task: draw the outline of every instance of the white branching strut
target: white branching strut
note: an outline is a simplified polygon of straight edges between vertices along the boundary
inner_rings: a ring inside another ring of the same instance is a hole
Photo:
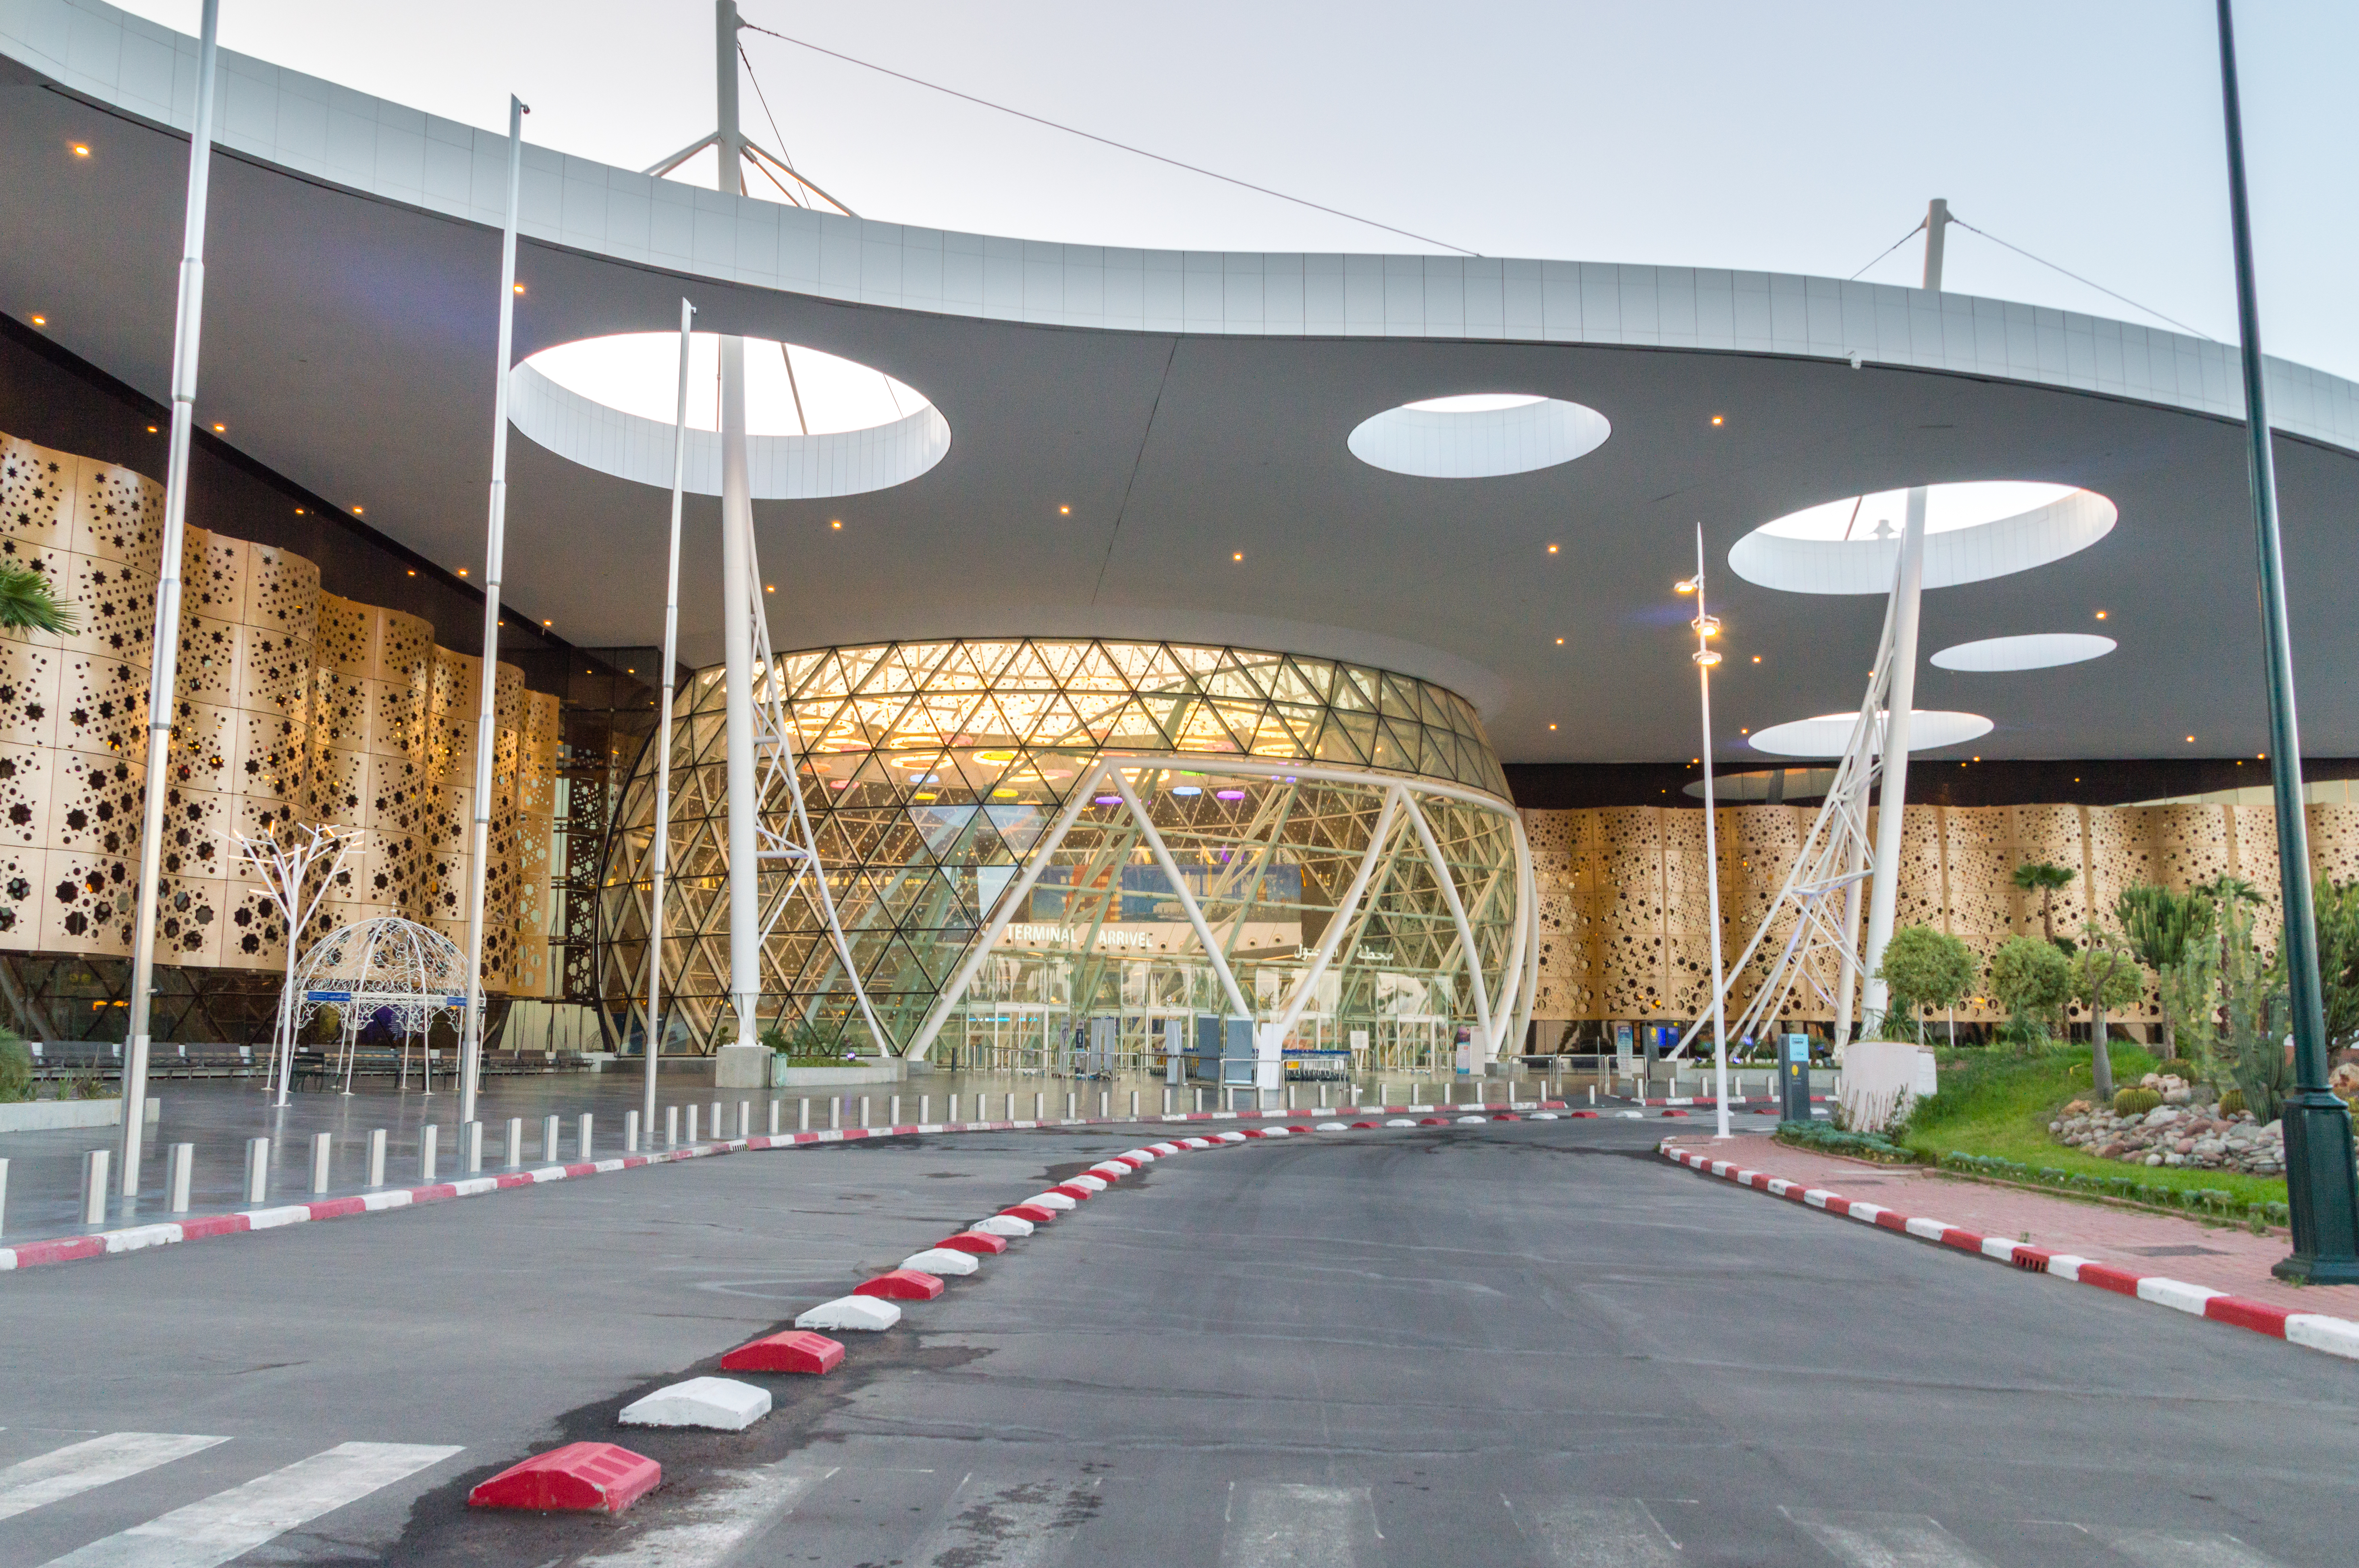
[[[1882,770],[1887,699],[1893,677],[1894,600],[1888,600],[1886,618],[1865,695],[1820,811],[1799,846],[1793,866],[1746,946],[1726,971],[1715,1006],[1706,1006],[1670,1054],[1680,1057],[1739,982],[1777,928],[1787,925],[1786,937],[1730,1032],[1739,1040],[1759,1040],[1785,1012],[1798,988],[1807,986],[1819,1005],[1832,1012],[1838,1047],[1846,1041],[1859,975],[1858,944],[1864,885],[1873,871],[1868,798]],[[1836,976],[1830,984],[1828,959],[1832,958]]]
[[[299,939],[364,830],[331,825],[306,825],[289,830],[289,841],[283,845],[273,834],[234,834],[239,860],[262,884],[266,895],[283,918],[287,930],[287,969],[274,1037],[271,1075],[266,1079],[266,1093],[275,1082],[278,1105],[287,1104],[295,1018],[295,987]]]

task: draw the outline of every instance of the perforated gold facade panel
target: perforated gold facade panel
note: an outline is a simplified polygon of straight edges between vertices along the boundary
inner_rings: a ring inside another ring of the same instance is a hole
[[[2073,870],[2076,880],[2053,896],[2052,921],[2059,936],[2078,935],[2093,914],[2106,922],[2123,888],[2148,880],[2180,890],[2224,874],[2242,877],[2275,899],[2278,869],[2273,809],[2263,805],[2143,806],[1911,806],[1905,825],[1897,921],[1934,925],[1962,938],[1984,962],[2011,935],[2042,931],[2040,899],[2013,887],[2013,870],[2026,860],[2047,860]],[[1534,1016],[1549,1020],[1690,1019],[1709,1000],[1707,906],[1701,875],[1701,813],[1694,809],[1636,807],[1524,812],[1538,890],[1538,971]],[[1723,952],[1733,966],[1782,882],[1816,807],[1743,805],[1718,811]],[[2321,881],[2359,878],[2359,806],[2314,804],[2306,812],[2314,867]],[[1734,989],[1732,1006],[1741,1006],[1767,965],[1756,959]],[[1984,1005],[1960,1008],[1960,1022],[1994,1022],[2000,1014]],[[1792,1016],[1823,1022],[1830,1010],[1804,1002]],[[2158,1019],[2151,993],[2131,1021]],[[2263,926],[2271,940],[2279,923],[2273,901]],[[1787,934],[1779,928],[1767,946],[1772,953]]]
[[[462,938],[479,661],[435,646],[433,626],[419,618],[322,593],[318,567],[292,552],[191,529],[186,537],[158,940],[164,963],[277,971],[285,963],[288,933],[236,861],[234,835],[327,821],[367,829],[303,943],[339,925],[386,914],[434,922]],[[145,476],[0,435],[0,559],[38,569],[79,621],[72,634],[0,632],[0,947],[126,957],[132,945],[162,490]],[[524,691],[521,671],[501,666],[492,865],[486,902],[485,984],[523,996],[547,993],[548,860],[558,699]]]

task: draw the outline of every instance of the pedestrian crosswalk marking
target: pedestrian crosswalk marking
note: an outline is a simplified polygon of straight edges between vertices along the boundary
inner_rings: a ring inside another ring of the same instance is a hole
[[[2277,1560],[2259,1552],[2232,1536],[2209,1532],[2137,1530],[2114,1530],[2098,1527],[2091,1532],[2123,1555],[2147,1568],[2281,1568]]]
[[[970,1473],[955,1487],[948,1505],[950,1514],[906,1560],[913,1565],[989,1563],[994,1568],[1050,1568],[1067,1554],[1079,1526],[1095,1514],[1100,1498],[1094,1482],[1043,1479],[984,1480]]]
[[[1821,1545],[1851,1568],[1989,1568],[1984,1561],[1932,1519],[1922,1515],[1858,1512],[1830,1512],[1788,1509],[1782,1511]]]
[[[461,1452],[457,1446],[359,1443],[346,1443],[69,1552],[44,1568],[216,1568],[291,1530]]]
[[[587,1559],[596,1568],[707,1568],[731,1559],[742,1545],[770,1528],[793,1509],[810,1489],[834,1474],[836,1469],[801,1470],[770,1467],[747,1472],[725,1472],[701,1487],[686,1518],[656,1523],[614,1552]]]
[[[132,1432],[113,1433],[74,1444],[0,1469],[0,1520],[133,1476],[228,1441],[226,1437]]]
[[[1221,1555],[1222,1568],[1354,1568],[1361,1541],[1376,1538],[1370,1491],[1365,1487],[1343,1487],[1287,1483],[1239,1483],[1232,1486]]]
[[[1679,1562],[1676,1546],[1643,1501],[1635,1498],[1569,1498],[1507,1505],[1523,1534],[1554,1568],[1673,1568]]]

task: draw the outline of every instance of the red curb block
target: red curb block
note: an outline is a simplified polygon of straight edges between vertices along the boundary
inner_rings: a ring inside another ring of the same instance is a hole
[[[656,1461],[611,1444],[575,1443],[527,1460],[478,1485],[469,1495],[469,1506],[547,1510],[586,1510],[619,1514],[661,1483],[661,1468]]]
[[[1019,1203],[997,1212],[1003,1215],[1026,1220],[1037,1225],[1046,1225],[1053,1222],[1057,1217],[1057,1212],[1045,1206],[1027,1203]]]
[[[2319,1314],[2306,1314],[2210,1290],[2159,1275],[2141,1275],[2128,1269],[2023,1244],[2009,1244],[1932,1219],[1914,1219],[1886,1208],[1683,1151],[1659,1144],[1658,1153],[1698,1172],[1840,1216],[1871,1221],[1875,1227],[1913,1236],[2030,1271],[2046,1273],[2295,1343],[2349,1359],[2359,1359],[2359,1323]]]
[[[854,1287],[851,1294],[893,1301],[930,1301],[944,1294],[945,1283],[940,1277],[913,1269],[898,1269],[872,1278]]]
[[[936,1248],[964,1252],[980,1256],[995,1256],[1007,1250],[1006,1238],[987,1233],[970,1230],[956,1234],[935,1244]]]
[[[723,1369],[824,1375],[833,1370],[844,1359],[844,1346],[830,1337],[808,1331],[787,1331],[753,1341],[724,1355],[720,1363]]]

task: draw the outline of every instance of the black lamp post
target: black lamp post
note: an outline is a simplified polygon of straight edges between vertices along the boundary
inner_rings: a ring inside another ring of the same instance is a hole
[[[2230,0],[2216,0],[2243,374],[2245,391],[2250,489],[2257,538],[2259,589],[2269,704],[2271,765],[2284,915],[2284,947],[2295,1048],[2296,1089],[2282,1112],[2293,1251],[2272,1270],[2280,1278],[2310,1283],[2359,1283],[2359,1172],[2355,1172],[2349,1110],[2327,1087],[2328,1065],[2271,438],[2264,381]]]

